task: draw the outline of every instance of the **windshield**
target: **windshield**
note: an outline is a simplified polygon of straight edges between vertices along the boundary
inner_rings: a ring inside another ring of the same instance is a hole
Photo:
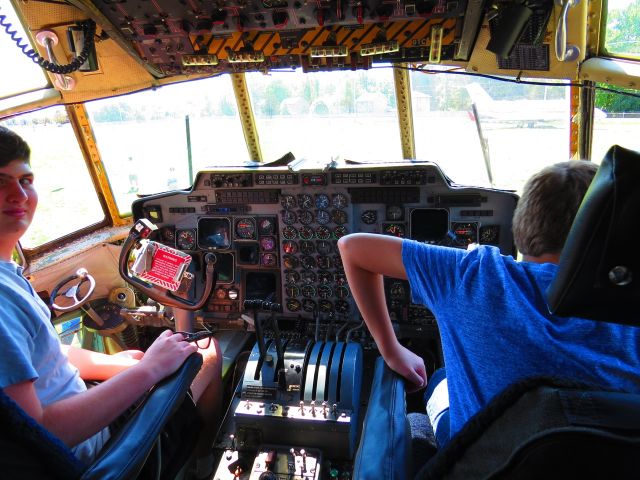
[[[17,43],[26,46],[26,51],[31,49],[28,38],[10,3],[3,1],[0,5],[0,15],[7,18],[0,17],[3,21],[0,27],[0,65],[11,66],[11,73],[3,75],[0,84],[0,99],[37,89],[47,87],[46,77],[42,69],[22,52]],[[20,41],[14,41],[7,31],[16,31],[14,37]]]
[[[367,71],[344,71],[304,73],[300,70],[285,72],[276,72],[265,75],[258,73],[247,74],[247,82],[265,161],[276,159],[289,151],[297,158],[305,158],[326,166],[334,158],[354,160],[398,160],[402,158],[392,68],[375,68]]]
[[[208,166],[241,165],[249,159],[229,75],[219,77],[163,87],[157,90],[142,92],[126,96],[91,102],[86,105],[100,153],[120,212],[124,214],[130,211],[131,202],[139,195],[187,188],[192,184],[195,173]]]
[[[520,190],[527,178],[547,165],[569,159],[569,134],[570,116],[569,87],[552,84],[536,85],[503,81],[499,79],[467,75],[436,73],[431,69],[427,71],[412,71],[411,77],[416,153],[417,158],[436,162],[455,183]]]

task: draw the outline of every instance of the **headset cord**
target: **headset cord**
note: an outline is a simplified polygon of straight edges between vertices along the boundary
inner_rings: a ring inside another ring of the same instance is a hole
[[[86,61],[94,45],[94,38],[96,30],[96,25],[94,21],[89,19],[79,23],[84,34],[84,46],[80,54],[69,63],[65,65],[61,65],[53,63],[45,59],[41,56],[27,43],[23,43],[23,39],[19,37],[17,30],[11,30],[12,24],[7,21],[7,16],[0,14],[0,24],[22,52],[34,62],[46,70],[56,74],[69,74],[79,69]]]

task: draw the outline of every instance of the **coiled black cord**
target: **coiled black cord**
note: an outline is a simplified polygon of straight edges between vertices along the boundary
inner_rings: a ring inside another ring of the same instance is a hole
[[[94,45],[94,38],[96,30],[96,25],[94,21],[90,19],[80,22],[79,25],[82,29],[84,36],[84,46],[80,54],[73,58],[71,62],[65,65],[61,65],[50,62],[41,56],[27,43],[23,43],[23,39],[19,37],[17,30],[12,30],[12,25],[7,19],[6,15],[0,14],[0,25],[16,44],[21,51],[35,63],[50,72],[57,74],[69,74],[79,69],[86,61]]]

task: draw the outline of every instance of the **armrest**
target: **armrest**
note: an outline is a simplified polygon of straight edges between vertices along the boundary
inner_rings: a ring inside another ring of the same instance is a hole
[[[110,440],[94,463],[87,469],[81,478],[86,480],[95,479],[105,480],[114,479],[134,478],[140,472],[162,429],[172,415],[180,405],[202,364],[202,358],[200,354],[195,353],[186,359],[183,365],[172,375],[156,385],[143,403],[134,413],[130,419],[116,435]]]
[[[389,368],[380,356],[376,361],[372,388],[360,442],[354,464],[353,478],[359,480],[403,480],[409,478],[411,470],[410,461],[410,432],[407,419],[404,382],[402,378]]]

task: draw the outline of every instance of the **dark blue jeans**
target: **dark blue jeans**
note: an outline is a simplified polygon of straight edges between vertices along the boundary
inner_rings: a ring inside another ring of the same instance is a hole
[[[439,448],[443,446],[449,441],[450,435],[449,412],[449,400],[446,379],[446,372],[444,367],[435,371],[429,380],[423,398],[426,411],[433,429],[437,444]]]

